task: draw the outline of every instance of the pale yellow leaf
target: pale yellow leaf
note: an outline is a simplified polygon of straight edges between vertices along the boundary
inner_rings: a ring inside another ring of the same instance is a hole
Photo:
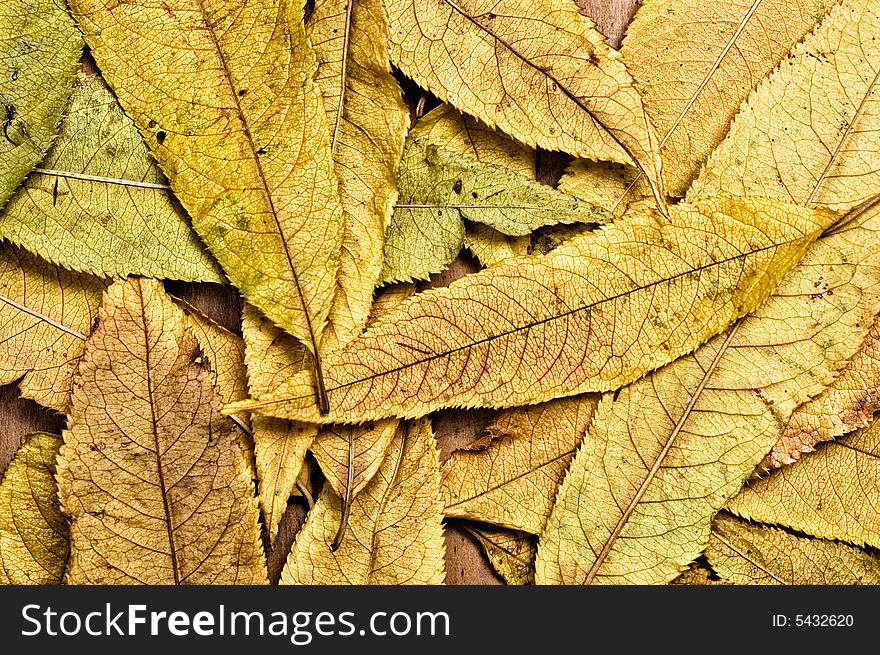
[[[62,442],[60,436],[39,433],[30,436],[21,446],[6,470],[0,488],[0,584],[40,584],[60,584],[66,567],[69,553],[69,527],[59,505],[55,480],[56,457]]]
[[[321,431],[311,446],[311,450],[318,462],[327,481],[335,493],[342,499],[355,497],[375,475],[383,461],[398,429],[398,419],[387,419],[364,426],[331,426]]]
[[[210,362],[212,380],[223,403],[233,402],[238,399],[247,398],[247,373],[245,365],[245,341],[183,301],[176,300],[183,310],[186,317],[187,330],[196,338],[200,347]]]
[[[562,191],[580,199],[606,209],[616,218],[623,216],[631,202],[648,200],[652,198],[650,189],[641,173],[633,167],[620,164],[613,164],[606,162],[594,162],[587,160],[574,160],[559,181],[558,188]]]
[[[338,549],[331,551],[329,547],[341,521],[341,500],[325,487],[297,537],[281,577],[281,584],[442,584],[445,577],[442,514],[439,485],[439,463],[436,445],[429,421],[419,420],[406,429],[401,428],[390,446],[387,457],[374,478],[352,502],[347,532]]]
[[[865,427],[870,423],[875,412],[880,411],[880,316],[874,322],[859,350],[849,361],[838,377],[823,393],[797,408],[791,417],[784,433],[764,462],[767,467],[777,468],[785,464],[793,463],[803,453],[812,451],[816,444],[848,433],[858,428]],[[827,289],[817,289],[817,293],[827,293]]]
[[[880,584],[880,559],[864,551],[842,543],[797,536],[776,528],[751,524],[722,514],[714,522],[706,554],[713,568],[723,580],[742,585],[835,585]]]
[[[480,447],[455,450],[441,468],[445,513],[449,517],[470,519],[536,534],[541,533],[552,508],[557,489],[586,431],[598,401],[595,394],[551,401],[539,405],[503,410],[486,429],[491,440]]]
[[[333,299],[342,237],[342,212],[332,159],[329,133],[322,99],[313,79],[318,68],[303,27],[301,7],[288,0],[263,0],[241,3],[230,0],[174,0],[169,4],[120,3],[113,0],[72,0],[71,7],[98,64],[124,109],[132,116],[197,230],[232,282],[250,302],[315,353]]]
[[[73,375],[77,361],[83,352],[85,340],[92,328],[106,283],[102,280],[85,274],[72,273],[44,261],[11,245],[1,245],[0,250],[0,384],[8,384],[18,380],[22,395],[48,407],[64,412],[68,409]]]
[[[531,236],[512,237],[504,234],[485,225],[477,223],[465,223],[465,232],[463,244],[479,261],[485,268],[511,257],[525,256],[529,254],[531,243]]]
[[[831,220],[830,214],[757,199],[711,199],[698,205],[680,204],[672,208],[670,222],[660,222],[654,212],[633,213],[603,229],[571,239],[548,255],[514,258],[457,281],[446,288],[422,292],[390,312],[347,347],[326,357],[325,375],[332,408],[327,416],[318,412],[309,376],[294,376],[267,397],[230,406],[225,411],[247,410],[310,422],[363,422],[391,416],[416,417],[443,407],[502,407],[537,403],[557,397],[615,389],[688,352],[760,304]]]
[[[136,278],[111,285],[99,312],[99,325],[90,337],[77,370],[71,409],[58,464],[59,493],[65,513],[71,517],[71,557],[66,579],[70,584],[250,584],[266,582],[266,566],[260,538],[257,507],[250,472],[236,425],[218,412],[220,401],[211,382],[208,361],[202,356],[195,339],[187,333],[184,314],[163,292],[159,282]]]
[[[441,104],[420,119],[411,132],[412,136],[422,138],[430,143],[442,144],[445,150],[463,157],[503,168],[534,181],[536,177],[535,163],[536,155],[535,149],[511,138],[503,133],[491,128],[476,118],[459,112],[449,104]]]
[[[574,3],[564,0],[391,0],[387,2],[391,26],[391,59],[410,78],[445,101],[529,145],[565,151],[579,157],[637,164],[646,173],[661,207],[666,201],[660,185],[660,163],[657,141],[632,80],[617,52],[610,48],[591,20],[581,15]]]
[[[461,524],[461,527],[478,541],[493,568],[505,581],[509,585],[525,585],[534,583],[534,560],[536,552],[536,540],[534,536],[526,533],[487,526],[472,524]]]
[[[323,95],[331,136],[331,146],[343,209],[343,235],[336,295],[330,313],[324,349],[345,344],[361,332],[368,318],[374,289],[379,280],[382,267],[385,233],[397,195],[397,172],[409,123],[409,113],[401,98],[401,92],[390,72],[388,57],[388,27],[382,0],[317,0],[305,28],[318,60],[317,84]]]
[[[801,263],[785,277],[773,295],[725,334],[719,335],[691,354],[602,399],[585,438],[556,497],[555,506],[540,540],[535,574],[538,583],[587,584],[656,584],[670,581],[701,552],[708,539],[712,517],[738,489],[778,439],[793,408],[825,389],[845,360],[857,350],[880,303],[880,212],[876,207],[812,245]],[[823,280],[834,293],[816,295],[815,281]]]
[[[294,492],[307,452],[317,435],[318,427],[314,425],[281,419],[254,415],[251,420],[251,426],[258,483],[258,495],[271,541],[276,537],[281,519]]]
[[[74,82],[83,44],[82,39],[62,0],[3,0],[0,4],[0,208],[4,205],[19,184],[49,149]]]
[[[822,18],[833,0],[646,0],[639,9],[622,43],[621,54],[641,95],[645,110],[655,126],[660,144],[666,190],[671,196],[683,196],[714,148],[726,135],[731,121],[748,95]],[[780,123],[777,129],[781,131],[786,128]]]
[[[67,268],[108,277],[138,274],[152,277],[194,281],[220,282],[225,279],[216,264],[192,229],[182,209],[174,200],[167,182],[150,156],[141,136],[102,80],[92,75],[81,74],[74,90],[58,135],[50,151],[0,214],[0,236]]]
[[[880,423],[875,421],[872,425],[840,439],[817,446],[816,452],[805,455],[796,463],[779,469],[764,478],[752,481],[736,496],[728,502],[727,509],[746,519],[790,527],[800,532],[823,538],[847,541],[857,545],[880,546],[880,451]]]
[[[720,585],[729,584],[717,578],[713,570],[705,565],[697,563],[693,563],[680,575],[669,583],[673,585],[707,586],[712,585]]]
[[[731,126],[729,135],[712,154],[701,174],[688,193],[688,197],[723,193],[774,197],[808,205],[826,206],[844,211],[876,195],[880,180],[880,152],[877,145],[880,130],[880,6],[875,0],[845,0],[833,8],[815,32],[794,48],[791,55],[751,96]]]

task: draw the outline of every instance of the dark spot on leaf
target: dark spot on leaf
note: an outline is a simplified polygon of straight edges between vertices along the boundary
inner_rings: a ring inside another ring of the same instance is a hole
[[[150,120],[148,124],[148,128],[152,130],[153,129],[155,129],[158,125],[156,121],[152,120]]]
[[[471,194],[474,199],[478,198],[478,194],[475,191],[471,193]]]
[[[11,74],[11,79],[12,81],[16,81],[18,79],[19,73],[19,69],[15,69],[14,68]]]
[[[267,153],[267,149],[264,147],[262,147],[257,150],[257,154],[261,156],[266,154]]]
[[[14,145],[18,145],[11,138],[8,131],[14,118],[16,113],[16,106],[11,104],[6,104],[4,111],[3,130],[5,139]]]
[[[246,89],[240,89],[238,92],[238,96],[241,97],[243,97],[247,94],[248,90]]]
[[[163,144],[165,140],[167,135],[165,131],[161,131],[157,132],[156,137],[157,141],[160,145]]]
[[[459,178],[453,185],[453,190],[456,194],[460,194],[462,190],[462,182]]]

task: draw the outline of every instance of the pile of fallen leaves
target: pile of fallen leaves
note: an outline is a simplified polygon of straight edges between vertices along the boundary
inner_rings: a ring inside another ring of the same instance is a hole
[[[880,403],[880,4],[875,0],[645,0],[616,51],[571,0],[231,0],[106,1],[0,0],[0,381],[67,417],[62,435],[34,434],[21,447],[0,485],[0,581],[16,583],[266,583],[266,551],[293,494],[308,498],[310,509],[285,562],[282,583],[443,583],[444,521],[457,522],[483,546],[491,564],[509,583],[880,583],[880,424],[871,422]],[[240,334],[235,334],[168,293],[168,280],[229,284],[244,299]],[[441,408],[497,409],[483,438],[440,463],[430,417]],[[483,267],[439,289],[420,282],[447,268],[465,246]],[[536,177],[536,148],[569,154],[566,172],[552,187]]]

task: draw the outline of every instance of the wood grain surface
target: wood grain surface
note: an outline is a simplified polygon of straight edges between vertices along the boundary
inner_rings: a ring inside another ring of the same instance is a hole
[[[4,471],[25,436],[39,430],[60,434],[64,426],[64,417],[19,396],[17,384],[0,387],[0,474]],[[476,542],[454,521],[447,521],[446,537],[447,584],[503,584],[502,580],[492,570]],[[229,329],[240,334],[241,300],[234,289],[215,284],[193,284],[170,282],[165,284],[169,293],[182,298]],[[448,458],[451,452],[480,437],[493,412],[486,410],[451,410],[439,412],[432,417],[442,461]],[[592,17],[612,47],[619,47],[625,29],[638,5],[638,0],[574,0],[585,14]],[[307,513],[308,507],[303,498],[292,499],[282,520],[278,537],[272,545],[266,544],[271,582],[277,582],[291,545]],[[540,150],[536,164],[539,176],[544,182],[555,183],[567,163],[567,158]],[[463,254],[448,271],[435,277],[429,286],[445,286],[455,279],[478,268],[475,261]],[[414,116],[421,115],[437,101],[404,83],[406,97]],[[86,60],[83,68],[92,68],[93,63]]]

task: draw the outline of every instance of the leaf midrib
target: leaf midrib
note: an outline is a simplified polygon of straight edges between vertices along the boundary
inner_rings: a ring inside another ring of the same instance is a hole
[[[658,285],[668,283],[677,279],[743,258],[752,256],[768,250],[775,249],[794,243],[807,237],[803,235],[795,239],[773,244],[731,257],[690,269],[681,273],[598,300],[592,303],[521,326],[504,331],[415,361],[335,386],[328,387],[327,391],[332,392],[365,382],[452,355],[458,352],[481,345],[488,342],[504,338],[522,331],[557,320],[563,319],[580,312],[590,310],[600,305],[611,302],[636,292],[645,290]],[[305,396],[296,396],[277,400],[263,401],[264,405],[276,404],[307,397]]]
[[[448,6],[501,45],[530,68],[545,76],[555,84],[560,91],[580,108],[589,115],[591,119],[595,122],[632,161],[642,174],[646,174],[641,163],[628,146],[624,144],[614,132],[588,107],[570,90],[559,80],[546,70],[538,66],[485,26],[479,22],[451,0],[443,0]]]
[[[203,0],[198,0],[198,6],[206,31],[209,35],[234,104],[235,111],[241,125],[244,136],[257,171],[257,175],[282,244],[287,263],[292,275],[298,298],[302,307],[314,361],[315,371],[319,384],[323,384],[317,340],[313,327],[309,310],[282,224],[274,203],[274,199],[247,119],[242,108],[236,86],[215,30],[215,25],[208,19],[208,13]]]

